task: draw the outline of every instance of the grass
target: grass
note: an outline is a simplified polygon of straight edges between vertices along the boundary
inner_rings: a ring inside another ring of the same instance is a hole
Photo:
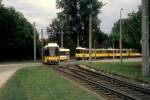
[[[48,68],[44,67],[40,67],[36,68],[34,67],[32,68],[24,68],[18,71],[7,83],[4,87],[0,89],[0,100],[99,100],[99,98],[95,95],[86,91],[86,90],[81,89],[80,87],[73,84],[61,77],[57,74]]]
[[[115,63],[111,62],[101,62],[97,63],[87,63],[87,65],[91,66],[91,67],[99,69],[109,73],[120,75],[128,77],[136,80],[150,82],[150,76],[145,77],[143,76],[142,75],[142,71],[141,73],[142,68],[141,67],[141,63],[139,62],[128,62],[122,63],[122,64],[118,62],[113,62]]]

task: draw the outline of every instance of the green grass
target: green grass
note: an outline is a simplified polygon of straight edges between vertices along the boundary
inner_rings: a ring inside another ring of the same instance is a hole
[[[87,91],[82,89],[78,86],[73,84],[61,77],[57,74],[48,68],[44,67],[40,67],[36,68],[35,67],[33,68],[24,68],[18,71],[7,83],[1,90],[0,88],[0,100],[99,100],[99,98],[91,93],[87,92]]]
[[[124,76],[137,80],[150,82],[150,76],[145,77],[143,76],[142,75],[142,71],[141,73],[142,68],[141,67],[141,63],[139,62],[126,62],[122,64],[118,62],[113,62],[115,63],[111,62],[101,62],[97,63],[88,63],[86,64],[94,68],[97,68],[106,72],[110,73]]]

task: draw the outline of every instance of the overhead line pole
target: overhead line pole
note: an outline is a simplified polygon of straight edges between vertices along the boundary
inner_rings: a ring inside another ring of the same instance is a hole
[[[63,32],[61,30],[61,48],[63,48]]]
[[[34,39],[33,37],[34,45],[34,62],[36,62],[36,28],[35,27],[36,25],[34,21],[33,25],[34,31],[33,29],[34,35]]]
[[[148,76],[149,74],[150,69],[149,68],[149,9],[148,11],[149,7],[148,9],[149,5],[149,0],[142,0],[142,72],[143,76]]]
[[[3,0],[0,0],[0,7],[1,5],[1,4]]]
[[[43,29],[41,29],[41,40],[42,44],[41,48],[42,54],[41,53],[42,59],[43,61],[43,56],[44,52],[43,47],[44,43],[43,42]]]
[[[120,61],[122,64],[122,12],[121,12],[123,9],[122,7],[120,10],[120,40],[119,39],[120,47]]]
[[[92,16],[93,15],[89,14],[89,59],[91,62],[92,58]]]
[[[79,33],[77,36],[77,46],[79,47],[80,46],[79,39]]]

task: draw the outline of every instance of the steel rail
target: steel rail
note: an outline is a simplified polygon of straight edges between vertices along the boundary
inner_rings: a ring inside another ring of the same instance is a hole
[[[104,84],[106,86],[111,88],[116,91],[121,92],[126,95],[132,97],[136,100],[145,100],[143,99],[147,100],[148,99],[149,100],[150,98],[150,96],[146,94],[142,93],[141,95],[141,91],[139,91],[129,88],[131,87],[125,86],[120,85],[122,84],[117,85],[116,83],[108,82],[110,81],[106,80],[96,77],[93,76],[91,77],[89,73],[88,72],[84,72],[80,70],[74,69],[75,70],[71,70],[78,75],[80,75],[81,77],[81,75],[86,78],[89,79],[88,76],[89,78],[90,76],[91,80],[95,81],[94,80],[98,83]],[[125,91],[120,89],[118,88],[122,88],[125,89]],[[127,93],[126,91],[126,90],[131,92]],[[133,94],[130,94],[131,93]]]
[[[114,81],[120,83],[121,83],[121,85],[127,86],[133,89],[134,89],[138,90],[142,92],[150,95],[150,89],[148,88],[137,85],[136,85],[132,83],[130,83],[124,80],[118,79],[112,76],[104,74],[102,74],[96,71],[94,71],[87,69],[82,68],[78,65],[76,65],[79,69],[84,70],[84,71],[92,73],[93,75],[97,75],[98,76],[107,78],[109,81]]]
[[[79,74],[73,74],[66,71],[62,68],[60,69],[61,68],[57,68],[55,67],[54,69],[60,72],[62,72],[68,75],[76,78],[86,82],[87,84],[87,82],[90,83],[90,84],[95,86],[100,89],[104,89],[105,91],[109,91],[110,92],[116,96],[120,96],[118,97],[128,100],[137,100],[139,99],[135,97],[126,93],[119,91],[116,90],[116,89],[109,87],[106,85],[96,82],[95,81],[95,80],[85,77],[85,76],[78,73]]]

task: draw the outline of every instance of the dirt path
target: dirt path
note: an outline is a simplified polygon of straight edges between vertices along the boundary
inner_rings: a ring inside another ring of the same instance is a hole
[[[16,71],[22,68],[27,67],[35,67],[41,65],[41,63],[22,63],[20,64],[1,64],[0,67],[0,88],[7,82]]]

